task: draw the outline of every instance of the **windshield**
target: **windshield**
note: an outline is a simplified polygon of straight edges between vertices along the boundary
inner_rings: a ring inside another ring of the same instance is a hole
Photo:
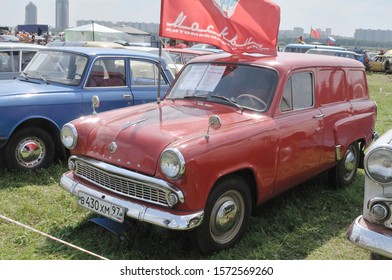
[[[22,76],[27,79],[40,79],[46,82],[54,82],[69,85],[79,85],[80,83],[88,61],[87,57],[78,54],[59,51],[39,51],[25,69]]]
[[[267,110],[274,95],[277,82],[277,73],[273,70],[265,68],[243,65],[194,63],[186,66],[172,89],[166,98],[169,99],[177,99],[194,98],[207,100],[213,102],[225,103],[229,105],[234,105],[253,110],[262,111]]]

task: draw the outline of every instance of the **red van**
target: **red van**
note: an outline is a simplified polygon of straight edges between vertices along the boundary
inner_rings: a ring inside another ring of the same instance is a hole
[[[174,230],[190,230],[199,249],[207,254],[234,246],[244,234],[251,215],[251,209],[279,194],[329,169],[332,186],[337,187],[349,185],[362,164],[363,153],[372,141],[376,117],[376,104],[370,99],[364,66],[358,61],[335,57],[304,54],[280,53],[276,56],[256,55],[233,55],[225,53],[198,57],[184,67],[164,99],[159,102],[101,113],[72,121],[63,127],[61,135],[63,143],[71,152],[69,163],[70,171],[62,176],[60,185],[78,199],[80,205],[121,223],[126,219],[134,219]]]

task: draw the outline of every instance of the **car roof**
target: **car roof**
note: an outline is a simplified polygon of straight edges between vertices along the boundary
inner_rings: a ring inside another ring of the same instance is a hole
[[[182,48],[184,49],[176,48],[165,48],[162,50],[167,50],[169,52],[178,53],[195,54],[200,55],[204,55],[211,54],[211,52],[207,50],[194,49],[190,48]]]
[[[356,54],[356,53],[352,51],[342,50],[327,49],[315,48],[311,48],[313,49],[309,49],[306,53],[315,52],[327,52],[336,53],[340,53],[345,54],[343,53],[350,54]]]
[[[61,46],[63,47],[46,47],[43,51],[51,50],[64,51],[71,52],[75,52],[90,55],[88,56],[107,55],[135,55],[153,59],[158,59],[158,56],[152,53],[150,53],[122,48],[118,49],[116,48],[112,48],[90,47],[83,47],[79,46],[75,47],[65,46]]]
[[[226,53],[195,57],[192,61],[193,63],[197,62],[222,63],[234,63],[238,64],[262,66],[283,70],[287,70],[311,67],[341,67],[364,68],[363,64],[356,60],[332,56],[323,56],[315,54],[294,53],[278,52],[276,56],[257,54],[247,54],[235,55]]]
[[[46,48],[45,46],[41,45],[32,44],[24,43],[20,43],[4,42],[0,42],[0,49],[22,49],[20,48],[27,49],[41,49]]]

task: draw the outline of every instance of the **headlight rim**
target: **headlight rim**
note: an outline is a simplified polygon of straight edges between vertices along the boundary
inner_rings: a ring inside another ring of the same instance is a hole
[[[364,168],[366,176],[371,180],[376,183],[382,185],[392,185],[392,177],[391,180],[388,182],[383,182],[378,180],[371,175],[369,171],[369,159],[375,153],[380,151],[381,150],[385,150],[390,152],[392,158],[392,146],[388,144],[380,144],[376,147],[367,152],[365,157],[364,160]]]
[[[60,139],[63,145],[68,149],[73,149],[77,146],[78,138],[78,133],[76,127],[71,123],[67,123],[65,124],[64,124],[61,130],[60,137]],[[72,143],[70,146],[66,145],[63,140],[63,131],[65,128],[69,128],[72,133],[73,138]]]
[[[159,160],[159,166],[162,173],[168,178],[172,180],[177,180],[182,177],[185,172],[185,165],[186,165],[184,156],[182,154],[177,148],[166,148],[161,154]],[[166,173],[162,167],[162,160],[164,156],[167,153],[171,153],[175,155],[176,156],[180,166],[179,169],[178,173],[174,176],[171,176]]]

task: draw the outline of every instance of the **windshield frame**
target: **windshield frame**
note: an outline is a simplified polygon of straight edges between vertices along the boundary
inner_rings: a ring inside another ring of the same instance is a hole
[[[24,80],[28,79],[41,80],[48,84],[53,83],[57,83],[69,86],[79,86],[82,82],[90,60],[89,56],[81,53],[58,50],[46,50],[38,51],[31,61],[26,67],[21,75]]]
[[[167,94],[165,99],[170,100],[175,100],[184,99],[189,100],[193,99],[208,102],[218,103],[237,107],[242,111],[246,109],[259,112],[266,112],[270,107],[275,94],[279,79],[278,71],[270,67],[265,67],[246,64],[235,63],[205,62],[194,62],[186,65],[177,78],[171,89]]]

